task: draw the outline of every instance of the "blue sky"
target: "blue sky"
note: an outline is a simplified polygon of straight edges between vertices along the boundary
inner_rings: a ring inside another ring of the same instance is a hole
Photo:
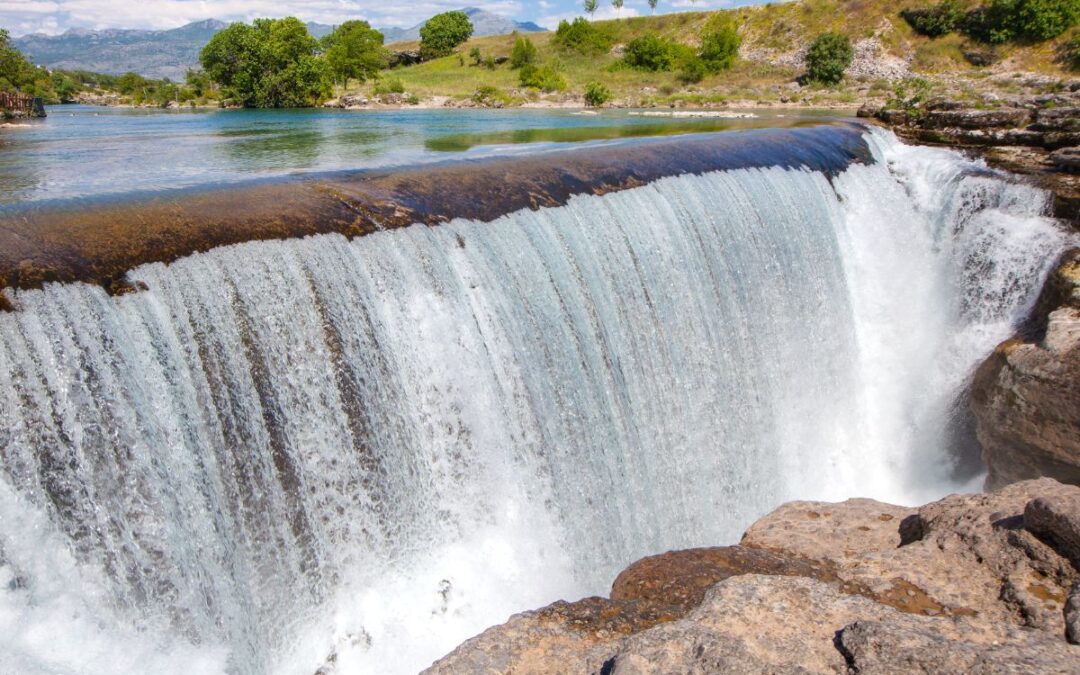
[[[295,15],[304,20],[331,24],[360,17],[377,26],[410,26],[436,13],[465,6],[475,6],[519,20],[531,20],[552,28],[561,19],[581,15],[581,0],[419,0],[399,3],[382,0],[0,0],[0,27],[6,28],[15,36],[33,32],[56,34],[71,28],[134,28],[163,29],[174,28],[190,22],[210,18],[226,20],[249,20],[256,17]],[[660,0],[657,13],[698,9],[728,7],[738,4],[754,4],[751,0]],[[649,14],[646,0],[626,0],[621,17]],[[609,0],[600,0],[601,8],[596,14],[597,19],[616,16]]]

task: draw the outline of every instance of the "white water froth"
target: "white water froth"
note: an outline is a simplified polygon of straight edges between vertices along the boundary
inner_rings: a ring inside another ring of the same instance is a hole
[[[565,207],[515,213],[488,224],[465,221],[379,233],[351,241],[339,236],[243,244],[132,272],[150,291],[112,299],[95,287],[68,284],[18,294],[21,310],[0,320],[0,667],[23,673],[213,673],[414,672],[488,625],[551,600],[604,592],[616,573],[637,557],[674,548],[734,542],[748,523],[785,500],[867,497],[914,504],[958,487],[947,435],[955,405],[971,370],[1021,319],[1067,236],[1046,216],[1047,194],[1004,180],[950,151],[907,147],[877,131],[870,138],[878,163],[853,166],[837,177],[778,168],[678,177],[602,197],[577,196]]]

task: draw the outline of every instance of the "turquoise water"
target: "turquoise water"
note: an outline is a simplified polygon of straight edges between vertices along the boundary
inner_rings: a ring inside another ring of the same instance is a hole
[[[162,111],[83,106],[53,106],[45,120],[0,128],[0,204],[99,196],[217,184],[306,172],[404,165],[462,157],[535,152],[573,142],[611,142],[626,137],[801,124],[827,117],[830,113],[754,111],[755,119],[682,118],[643,116],[624,111],[604,111],[596,115],[567,110],[396,110],[372,111],[310,110],[253,111],[241,110]]]

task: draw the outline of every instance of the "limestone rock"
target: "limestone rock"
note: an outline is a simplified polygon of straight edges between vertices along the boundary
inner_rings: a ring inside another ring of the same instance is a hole
[[[1063,556],[1069,559],[1076,568],[1080,570],[1080,489],[1073,494],[1058,495],[1047,497],[1039,497],[1028,502],[1024,511],[1024,527],[1049,543]]]
[[[1067,147],[1056,150],[1050,154],[1050,159],[1053,164],[1062,170],[1075,173],[1080,172],[1080,147]]]
[[[851,675],[905,675],[912,673],[1026,674],[1033,673],[1066,675],[1080,672],[1080,650],[1037,631],[1015,630],[989,644],[948,638],[934,626],[913,626],[886,622],[861,620],[841,630],[837,638],[837,647],[846,657]]]
[[[982,110],[974,109],[929,111],[922,120],[922,125],[926,128],[941,129],[950,127],[964,129],[981,129],[1001,127],[1018,127],[1027,123],[1030,118],[1030,111],[1020,108],[1000,108],[1002,109]]]
[[[1066,626],[1066,639],[1071,643],[1075,645],[1080,645],[1080,582],[1073,585],[1066,603],[1064,611],[1064,618]]]
[[[972,384],[971,405],[977,422],[976,431],[989,472],[988,487],[992,489],[1015,481],[1044,476],[1080,485],[1080,250],[1075,249],[1066,254],[1044,289],[1026,333],[1004,343],[979,368]]]

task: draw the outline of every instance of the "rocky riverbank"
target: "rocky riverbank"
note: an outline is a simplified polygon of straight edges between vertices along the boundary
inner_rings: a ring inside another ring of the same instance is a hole
[[[617,576],[609,596],[558,603],[518,615],[468,641],[432,666],[427,673],[835,673],[1080,672],[1080,580],[1080,488],[1045,479],[1017,483],[991,494],[951,496],[914,510],[859,498],[838,504],[792,501],[752,525],[738,546],[670,552],[638,561]]]
[[[901,137],[919,143],[956,147],[978,153],[991,165],[1022,175],[1055,194],[1055,215],[1069,221],[1080,229],[1080,79],[1061,84],[1058,91],[1035,96],[1013,97],[993,97],[975,104],[944,98],[935,98],[925,101],[894,102],[886,106],[865,106],[859,110],[859,117],[873,118],[890,128]]]

